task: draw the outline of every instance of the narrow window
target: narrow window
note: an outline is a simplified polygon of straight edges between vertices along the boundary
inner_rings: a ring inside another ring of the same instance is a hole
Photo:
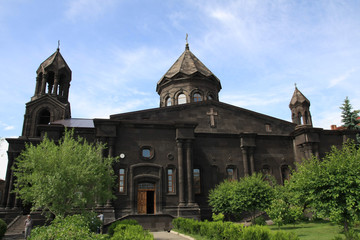
[[[171,106],[171,99],[172,98],[168,97],[166,99],[166,106]]]
[[[283,182],[284,184],[285,180],[289,180],[290,178],[290,170],[288,166],[287,165],[283,165],[281,168],[281,173]]]
[[[227,175],[227,179],[231,181],[235,180],[235,172],[234,168],[227,168],[226,171]]]
[[[272,132],[272,129],[270,124],[265,124],[265,128],[266,132]]]
[[[168,179],[167,183],[168,183],[167,187],[168,193],[175,193],[175,187],[174,189],[175,183],[174,169],[170,168],[169,168],[167,172],[167,181]]]
[[[125,169],[121,168],[120,170],[119,168],[119,191],[120,193],[124,193],[125,191]]]
[[[194,193],[196,194],[200,194],[201,192],[200,171],[200,169],[194,169],[193,172],[193,176],[194,180],[193,185]]]
[[[193,96],[193,100],[194,102],[198,102],[202,101],[202,97],[199,93],[195,93]]]
[[[302,116],[302,115],[299,111],[298,116],[298,124],[301,125],[303,121]]]
[[[186,97],[185,94],[181,93],[183,94],[179,94],[178,97],[178,104],[184,104],[188,101],[186,101]]]

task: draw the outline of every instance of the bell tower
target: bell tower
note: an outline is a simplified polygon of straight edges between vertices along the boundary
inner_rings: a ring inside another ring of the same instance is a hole
[[[298,89],[295,84],[295,90],[293,94],[292,98],[290,102],[289,107],[291,111],[292,117],[292,122],[297,124],[298,125],[303,125],[312,127],[312,121],[310,111],[310,102]]]
[[[37,76],[34,96],[31,98],[30,102],[26,103],[26,109],[23,126],[22,137],[39,137],[40,133],[37,129],[39,125],[46,125],[54,121],[62,119],[71,118],[70,104],[68,100],[71,77],[71,70],[62,56],[58,47],[56,51],[42,63],[40,65],[36,72]]]

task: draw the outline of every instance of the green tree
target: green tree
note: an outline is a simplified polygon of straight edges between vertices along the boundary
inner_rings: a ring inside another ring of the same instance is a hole
[[[114,158],[102,158],[102,152],[105,146],[99,143],[91,144],[79,136],[76,140],[72,131],[65,131],[64,137],[57,143],[45,137],[43,141],[36,146],[28,144],[25,149],[16,160],[14,168],[14,173],[16,177],[15,191],[24,202],[31,204],[33,210],[41,208],[45,213],[51,213],[57,216],[63,217],[70,213],[75,209],[79,211],[94,207],[96,202],[103,203],[107,200],[113,198],[111,187],[114,182],[112,165]]]
[[[358,119],[359,115],[359,110],[356,110],[352,111],[352,104],[351,106],[350,101],[347,96],[346,98],[344,101],[344,102],[340,108],[342,111],[342,115],[341,115],[344,128],[345,127],[351,130],[356,129],[360,129],[360,126],[358,125],[360,122]]]
[[[328,218],[333,222],[343,226],[346,233],[351,226],[360,216],[360,149],[356,149],[356,145],[352,140],[342,145],[341,150],[333,146],[331,150],[321,161],[314,157],[304,161],[297,166],[297,170],[290,179],[292,186],[304,195],[304,199],[311,207],[315,209],[319,217],[324,217]]]
[[[209,203],[215,213],[220,213],[224,214],[227,218],[228,219],[233,213],[232,205],[232,200],[234,196],[234,190],[237,183],[238,182],[234,181],[225,180],[225,181],[216,186],[216,188],[212,189],[209,194]]]
[[[251,213],[252,217],[252,221],[254,221],[256,211],[263,211],[269,207],[274,196],[274,190],[268,181],[264,181],[264,175],[255,173],[253,175],[242,178],[238,181],[226,181],[220,184],[214,189],[210,191],[209,198],[209,203],[212,208],[214,212],[218,213],[229,214],[238,214],[247,211]]]
[[[302,217],[303,211],[303,207],[299,206],[299,202],[298,193],[291,190],[288,182],[286,181],[284,186],[278,185],[275,189],[275,198],[272,202],[270,206],[266,211],[269,216],[279,228],[284,224],[295,224]]]

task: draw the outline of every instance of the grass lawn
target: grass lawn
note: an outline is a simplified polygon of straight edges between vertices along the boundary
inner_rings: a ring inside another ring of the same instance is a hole
[[[316,222],[305,222],[299,223],[294,226],[295,225],[283,225],[280,229],[280,230],[285,231],[289,231],[293,232],[297,234],[301,240],[330,240],[339,235],[343,237],[344,239],[344,234],[341,234],[342,228],[335,224],[333,224],[327,221],[318,221]],[[278,230],[278,227],[275,225],[273,225],[268,227],[272,230]]]

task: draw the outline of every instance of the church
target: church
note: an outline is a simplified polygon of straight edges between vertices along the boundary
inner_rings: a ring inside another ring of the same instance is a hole
[[[69,98],[72,72],[58,49],[40,65],[36,72],[35,87],[34,94],[26,105],[22,135],[17,138],[8,138],[8,165],[4,192],[0,204],[0,217],[18,215],[23,207],[20,201],[12,191],[14,180],[12,166],[27,142],[39,143],[45,134],[50,138],[56,140],[61,139],[65,128],[74,128],[76,133],[91,142],[100,140],[108,146],[105,155],[119,156],[120,161],[113,166],[117,179],[113,192],[116,198],[99,207],[104,214],[107,222],[131,215],[163,215],[187,217],[202,219],[211,217],[211,210],[207,201],[209,191],[225,179],[237,179],[257,172],[261,172],[273,175],[279,184],[289,177],[290,170],[298,162],[313,155],[323,157],[332,145],[340,146],[349,138],[354,138],[356,133],[348,130],[327,130],[313,127],[309,101],[296,86],[288,107],[293,122],[286,121],[222,102],[219,98],[219,93],[222,87],[219,79],[191,52],[187,43],[184,51],[157,83],[156,90],[159,95],[159,107],[132,112],[112,114],[106,119],[81,119],[71,118]]]

